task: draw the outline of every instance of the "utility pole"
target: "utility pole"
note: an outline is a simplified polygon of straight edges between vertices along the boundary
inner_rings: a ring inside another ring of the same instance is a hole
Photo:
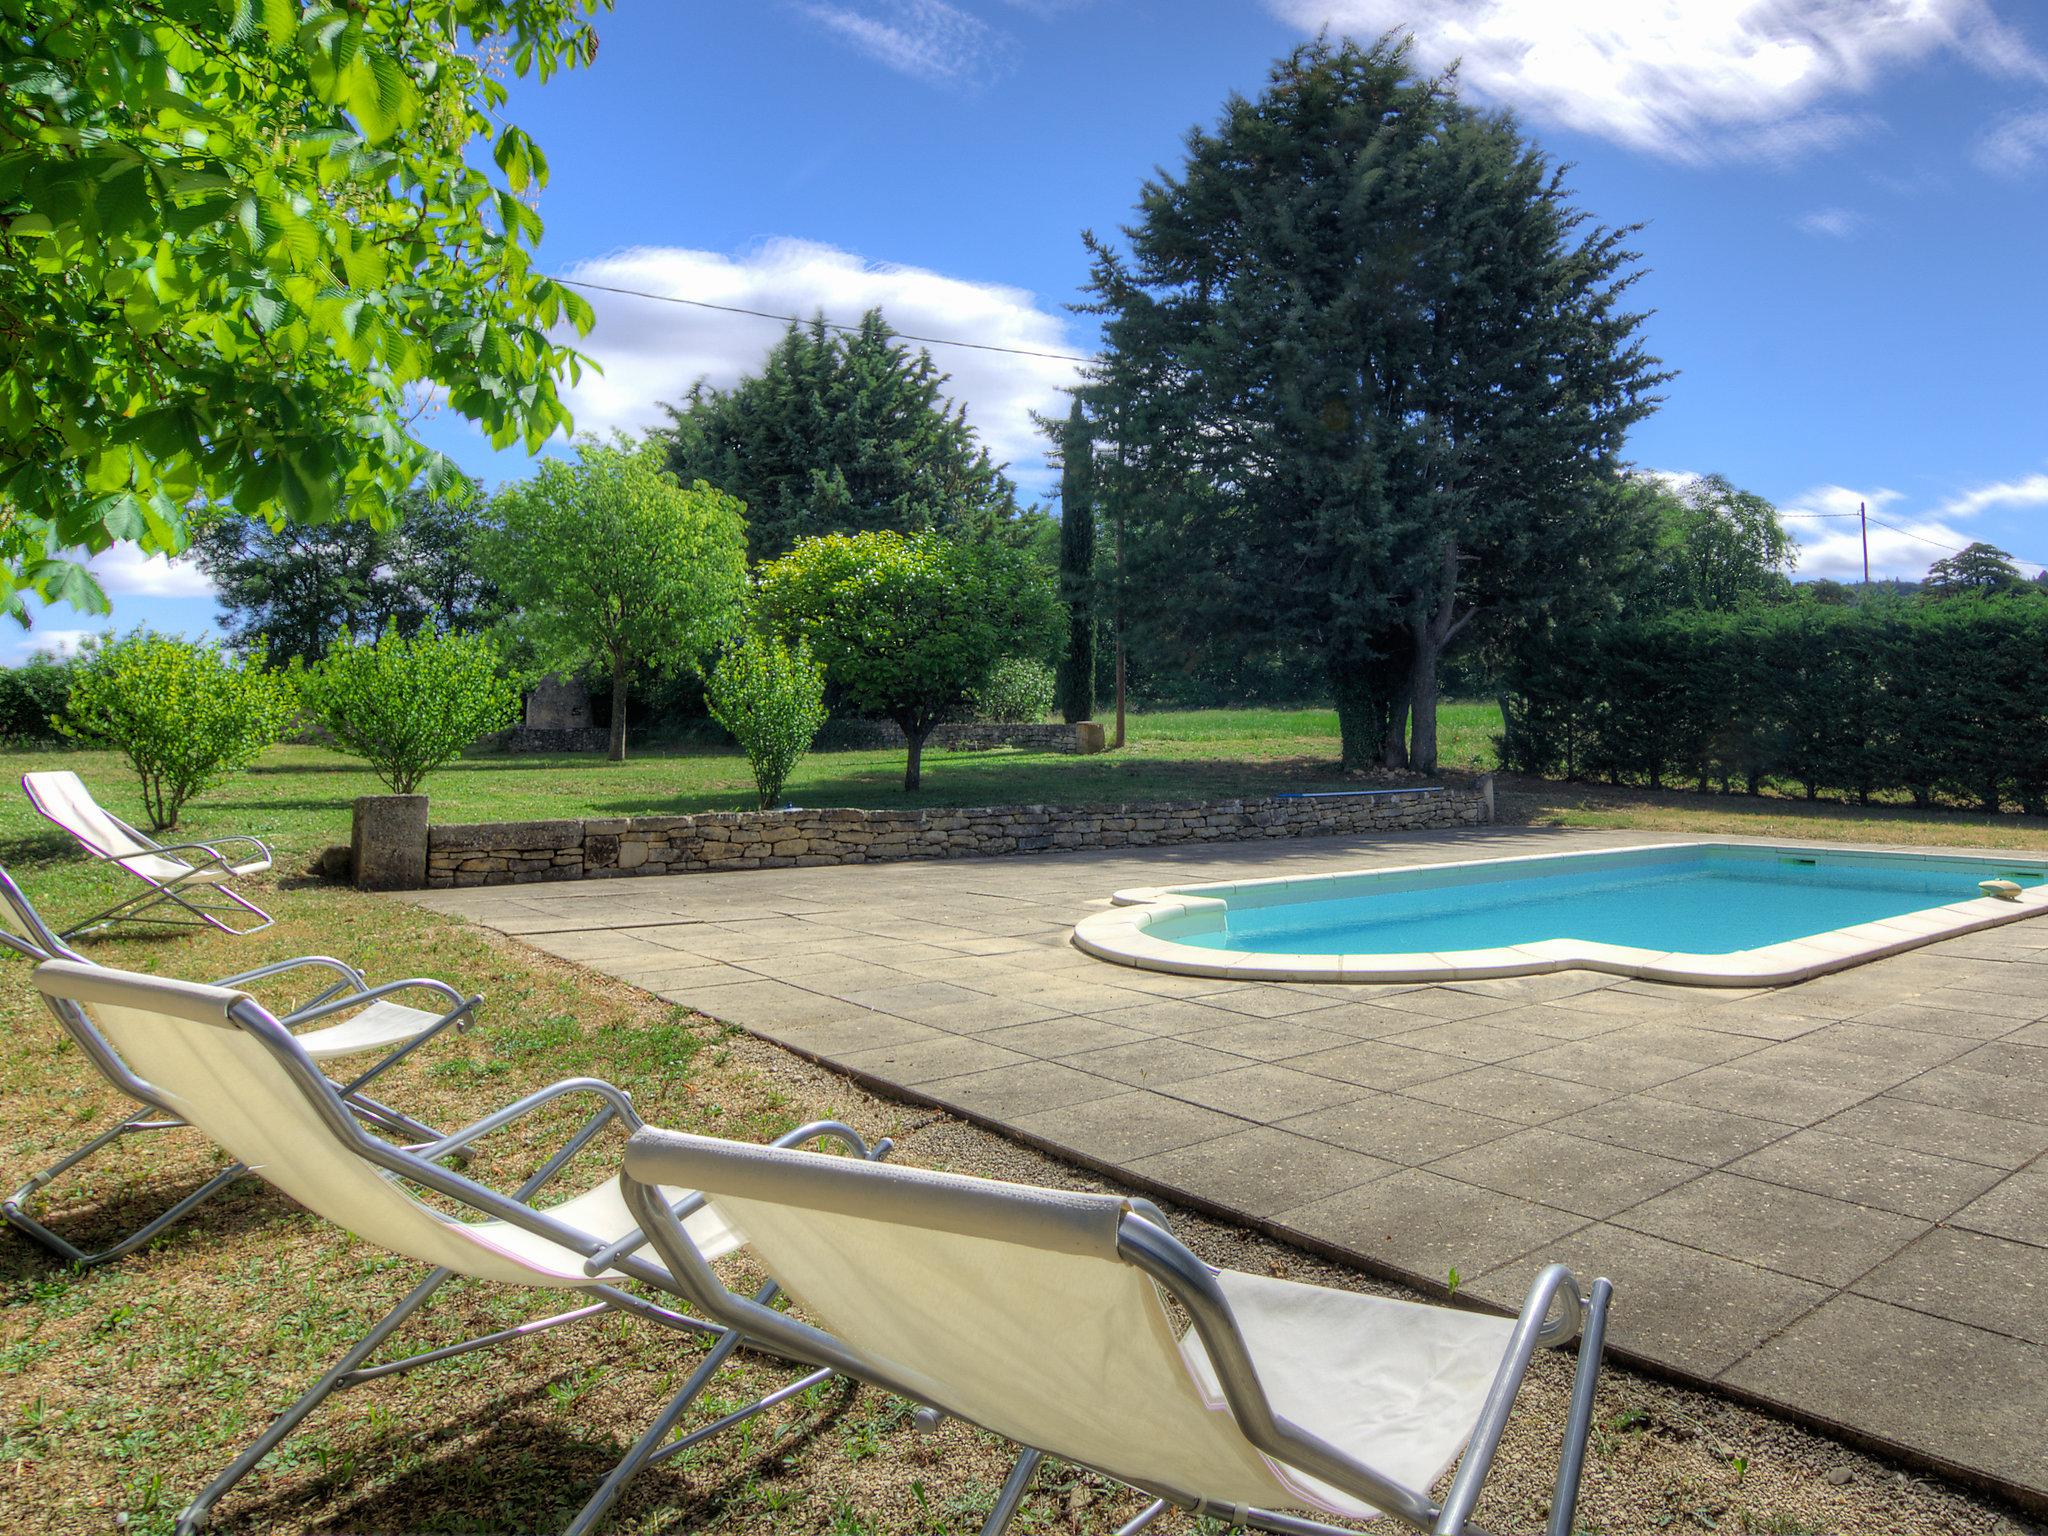
[[[1870,580],[1868,541],[1867,507],[1864,501],[1859,500],[1859,520],[1861,531],[1863,566],[1863,584],[1868,587]]]

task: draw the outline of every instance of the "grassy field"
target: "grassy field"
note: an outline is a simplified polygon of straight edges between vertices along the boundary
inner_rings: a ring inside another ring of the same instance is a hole
[[[253,1182],[237,1187],[151,1249],[90,1275],[70,1273],[14,1233],[0,1236],[0,1532],[167,1532],[181,1503],[419,1276],[419,1267],[353,1241]],[[1085,1186],[1089,1179],[957,1122],[880,1100],[817,1068],[609,979],[423,910],[303,878],[296,869],[346,832],[348,799],[378,786],[360,769],[329,753],[289,748],[190,808],[184,837],[251,829],[277,840],[282,873],[259,894],[281,916],[276,928],[242,941],[211,934],[102,939],[94,950],[112,965],[204,978],[309,950],[341,954],[378,977],[439,974],[488,998],[479,1028],[402,1066],[384,1096],[437,1124],[459,1125],[546,1082],[582,1073],[618,1081],[653,1122],[758,1140],[824,1114],[902,1138],[903,1161]],[[334,1401],[216,1512],[223,1532],[497,1532],[560,1526],[696,1358],[690,1347],[624,1321],[562,1330],[375,1385]],[[1603,1395],[1581,1529],[1609,1536],[1706,1529],[1750,1533],[1994,1533],[2002,1513],[1731,1405],[1612,1370]],[[902,1404],[837,1388],[814,1394],[637,1480],[610,1530],[890,1536],[976,1530],[1006,1465],[993,1441],[956,1424],[929,1438],[912,1434]],[[1252,792],[1329,780],[1335,721],[1319,711],[1139,717],[1127,753],[1107,760],[947,754],[930,763],[924,803]],[[464,764],[429,782],[441,820],[743,804],[744,769],[736,757],[648,756],[619,769],[585,759]],[[121,1110],[18,981],[0,990],[0,1185],[10,1188]],[[1530,816],[1602,824],[1719,826],[1903,839],[2048,844],[2040,826],[1924,817],[1915,822],[1766,801],[1763,806],[1532,786],[1505,802]],[[208,1176],[214,1157],[196,1137],[181,1132],[129,1147],[59,1183],[50,1216],[87,1241],[133,1223]],[[1537,1529],[1570,1361],[1546,1358],[1479,1518],[1492,1530]],[[120,892],[9,792],[0,794],[0,859],[52,916],[80,914]],[[1042,1477],[1020,1529],[1035,1534],[1110,1531],[1138,1503],[1088,1475]],[[459,1287],[430,1309],[408,1341],[423,1348],[547,1310],[546,1298]],[[899,805],[894,753],[814,757],[797,797]],[[1188,1221],[1188,1239],[1212,1260],[1368,1289],[1374,1282],[1218,1226]],[[473,1171],[505,1188],[530,1172],[569,1128],[568,1110],[495,1140]],[[135,799],[119,762],[103,754],[0,757],[0,771],[73,766],[124,812]],[[732,1405],[784,1378],[775,1366],[742,1357],[716,1383],[713,1401]],[[578,1188],[601,1177],[616,1140],[588,1155]],[[1461,740],[1485,735],[1478,710]]]
[[[1338,741],[1335,713],[1311,708],[1134,714],[1125,749],[1090,757],[1010,751],[927,752],[923,788],[903,792],[901,751],[817,753],[801,762],[786,794],[796,804],[877,807],[1032,803],[1073,805],[1236,796],[1356,786],[1337,769]],[[1863,808],[1783,797],[1707,796],[1504,779],[1500,803],[1504,819],[1547,825],[1612,827],[1893,843],[2048,848],[2048,821],[1896,807]],[[697,748],[642,751],[621,765],[594,756],[472,757],[439,771],[427,780],[434,821],[442,823],[746,809],[754,800],[745,760],[731,749]],[[254,767],[189,805],[180,838],[249,831],[271,842],[287,875],[303,874],[323,848],[348,841],[351,801],[384,788],[360,762],[317,747],[279,747],[266,752]],[[64,840],[9,791],[0,795],[0,860],[11,866],[46,861],[78,884],[79,900],[111,901],[120,888],[114,877],[79,872]],[[0,755],[0,784],[34,768],[73,768],[118,814],[137,816],[138,795],[125,762],[109,752]],[[1498,714],[1491,702],[1446,704],[1441,723],[1445,769],[1452,776],[1492,770]]]

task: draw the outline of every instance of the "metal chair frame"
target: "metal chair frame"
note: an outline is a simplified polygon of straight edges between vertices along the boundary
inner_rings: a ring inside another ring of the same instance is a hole
[[[101,813],[144,848],[141,854],[116,855],[70,825],[47,807],[26,774],[23,778],[24,792],[37,813],[66,833],[92,858],[118,867],[143,882],[148,889],[116,902],[113,906],[63,930],[59,937],[67,939],[120,922],[138,922],[170,927],[208,927],[239,937],[271,927],[276,918],[226,885],[225,877],[236,874],[237,861],[220,849],[223,844],[247,844],[256,850],[266,868],[274,862],[270,846],[252,835],[234,834],[206,841],[162,845],[101,806]],[[186,872],[164,882],[145,872],[130,861],[161,856],[186,866]],[[235,927],[214,914],[235,914],[238,910],[259,919],[246,927]],[[186,887],[217,892],[229,904],[211,903],[185,894]],[[189,915],[167,918],[149,915],[155,907],[169,903]],[[188,852],[204,853],[207,857],[194,865],[176,856]],[[218,870],[220,878],[203,878]]]
[[[1216,1372],[1229,1408],[1244,1438],[1264,1454],[1337,1488],[1430,1536],[1485,1536],[1470,1520],[1531,1359],[1537,1347],[1560,1346],[1579,1335],[1580,1349],[1547,1527],[1548,1536],[1570,1536],[1590,1430],[1612,1285],[1602,1277],[1584,1294],[1568,1266],[1553,1263],[1535,1277],[1449,1489],[1440,1505],[1425,1492],[1403,1486],[1273,1411],[1234,1315],[1211,1269],[1169,1232],[1156,1210],[1139,1203],[1120,1219],[1117,1252],[1185,1310]],[[663,1151],[660,1142],[637,1136],[627,1146],[625,1200],[685,1295],[714,1319],[773,1350],[921,1403],[921,1394],[883,1376],[829,1333],[767,1308],[726,1288],[655,1193]],[[1100,1468],[1086,1468],[1153,1498],[1117,1535],[1135,1536],[1173,1506],[1225,1523],[1290,1536],[1350,1536],[1342,1527],[1292,1514],[1210,1501],[1197,1490],[1138,1486]],[[1002,1536],[1013,1518],[1045,1453],[1024,1446],[983,1528],[984,1536]]]
[[[280,1021],[247,997],[228,1007],[230,1021],[259,1040],[309,1102],[327,1130],[364,1161],[486,1216],[523,1228],[585,1257],[586,1275],[612,1271],[669,1296],[683,1295],[665,1269],[636,1255],[648,1239],[638,1230],[609,1243],[560,1221],[529,1203],[614,1121],[634,1132],[644,1125],[624,1091],[595,1077],[559,1080],[418,1149],[395,1146],[367,1133],[339,1091],[315,1067]],[[668,1439],[678,1421],[733,1352],[752,1338],[595,1279],[581,1291],[595,1300],[540,1319],[374,1365],[367,1360],[458,1271],[443,1266],[430,1272],[179,1513],[177,1536],[192,1536],[203,1528],[214,1505],[332,1393],[616,1310],[675,1331],[714,1337],[715,1345],[570,1523],[563,1536],[583,1536],[597,1527],[633,1475],[830,1379],[837,1371],[817,1365],[796,1380],[679,1438]],[[467,1151],[479,1140],[568,1095],[593,1095],[601,1105],[511,1196],[441,1166],[436,1159]],[[47,997],[104,1071],[138,1100],[164,1108],[156,1089],[132,1073],[76,1002]],[[792,1131],[773,1144],[792,1148],[820,1139],[834,1139],[858,1157],[880,1161],[893,1146],[887,1137],[872,1145],[839,1121],[818,1121]],[[771,1317],[776,1288],[771,1281],[749,1300]],[[670,1212],[680,1221],[702,1202],[691,1195]],[[653,1207],[670,1211],[658,1193],[649,1193]]]
[[[303,956],[257,967],[212,983],[231,988],[309,968],[324,969],[338,978],[304,1005],[280,1019],[286,1027],[307,1024],[404,991],[425,990],[450,1005],[426,1031],[392,1049],[365,1071],[336,1088],[358,1116],[390,1133],[423,1144],[438,1140],[444,1133],[368,1095],[365,1086],[447,1029],[467,1031],[482,1000],[479,994],[464,995],[444,982],[414,977],[371,986],[358,970],[330,956]],[[61,1159],[35,1173],[0,1202],[0,1218],[67,1262],[90,1268],[112,1262],[141,1247],[248,1172],[239,1162],[227,1167],[148,1222],[102,1249],[84,1250],[37,1219],[29,1207],[58,1178],[128,1136],[185,1128],[185,1122],[174,1115],[159,1117],[156,1106],[145,1100],[142,1107]],[[28,936],[0,929],[0,942],[38,963],[52,958],[97,965],[53,932],[8,873],[0,868],[0,894]],[[103,1058],[60,1011],[58,1020],[104,1073]],[[114,1086],[133,1097],[122,1078],[109,1077]]]

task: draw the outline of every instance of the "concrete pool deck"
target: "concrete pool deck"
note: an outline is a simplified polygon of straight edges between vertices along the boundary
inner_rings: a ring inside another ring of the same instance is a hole
[[[1136,1185],[1439,1293],[1455,1268],[1461,1294],[1512,1305],[1545,1260],[1616,1280],[1611,1343],[1618,1356],[1687,1381],[1709,1385],[2026,1504],[2048,1506],[2048,920],[2014,923],[1773,991],[1687,988],[1582,972],[1421,985],[1245,983],[1137,970],[1088,957],[1068,942],[1073,926],[1123,888],[1686,839],[1642,833],[1486,828],[1461,832],[664,877],[417,893],[401,899],[473,920],[763,1036],[903,1098],[938,1105]]]

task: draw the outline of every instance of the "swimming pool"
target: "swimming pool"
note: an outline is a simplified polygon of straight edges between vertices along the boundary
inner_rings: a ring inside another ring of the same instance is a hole
[[[1749,985],[1787,982],[2048,910],[2048,864],[2016,856],[1984,857],[1729,843],[1683,843],[1385,869],[1331,875],[1119,892],[1116,908],[1084,919],[1074,935],[1081,948],[1106,959],[1145,968],[1250,979],[1390,981],[1463,979],[1584,968],[1700,984]],[[2010,883],[2002,897],[1979,889],[1987,880]]]

